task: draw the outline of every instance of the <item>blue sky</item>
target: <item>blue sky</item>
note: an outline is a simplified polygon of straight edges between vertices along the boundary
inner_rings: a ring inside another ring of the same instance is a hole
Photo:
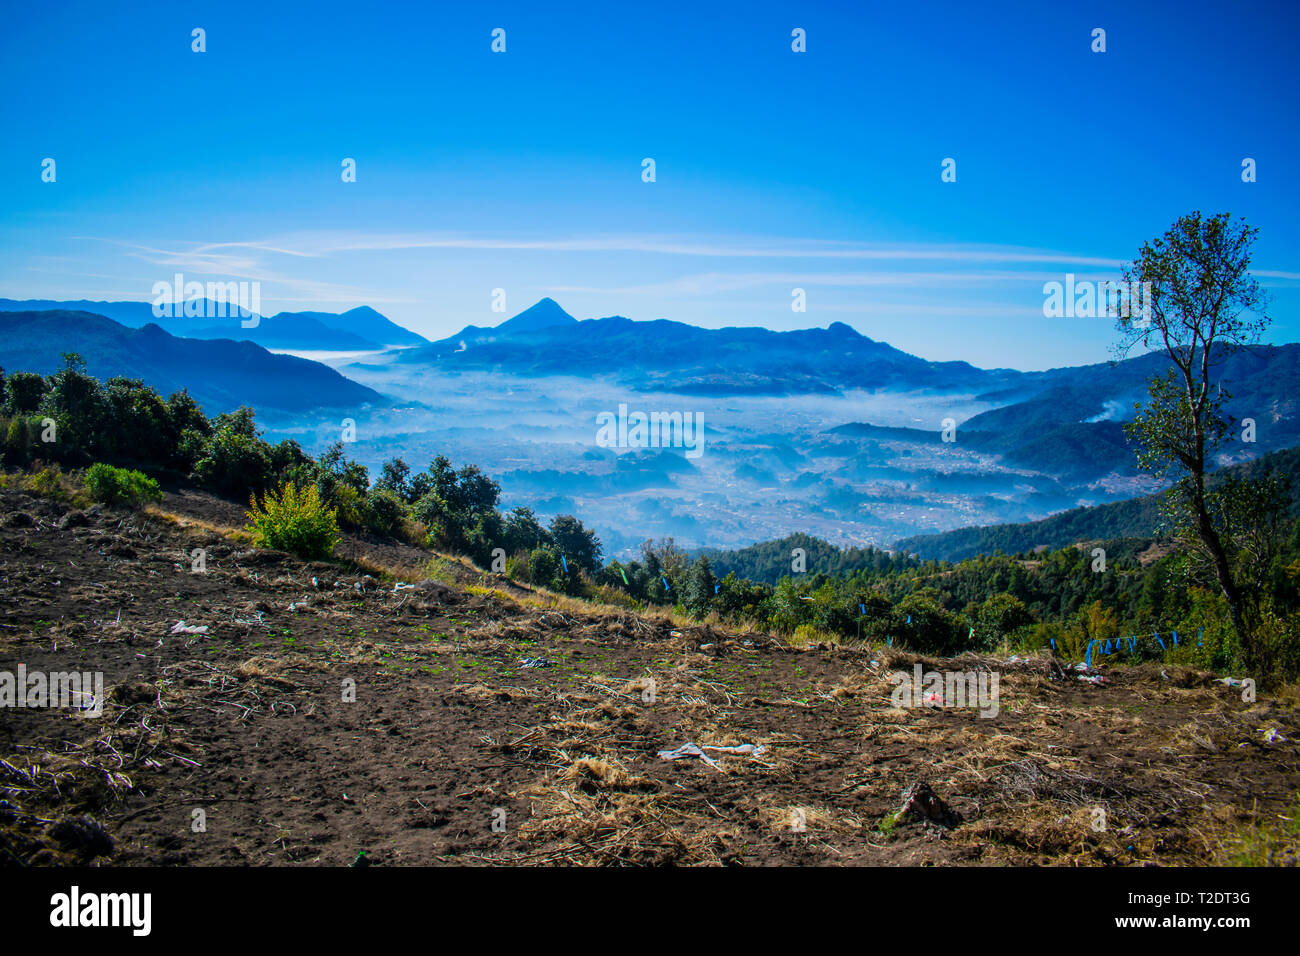
[[[580,318],[609,315],[785,329],[843,323],[924,357],[1030,369],[1105,360],[1114,333],[1106,319],[1044,319],[1042,284],[1066,275],[1104,279],[1185,211],[1234,212],[1261,228],[1254,266],[1274,297],[1272,341],[1300,341],[1300,139],[1296,121],[1297,3],[1032,3],[282,4],[209,3],[9,5],[0,17],[0,297],[147,299],[157,280],[260,280],[264,311],[371,306],[431,338],[496,321],[491,290],[504,287],[510,314],[549,294]],[[1241,182],[1242,158],[1257,160],[1258,182]],[[207,53],[191,52],[192,28],[206,29]],[[957,160],[957,182],[940,182],[943,158]],[[793,28],[807,30],[807,53],[791,52]],[[1093,28],[1106,29],[1107,52],[1090,52]],[[357,182],[340,181],[343,158],[357,160]],[[806,289],[807,312],[790,310],[792,288]],[[506,29],[506,53],[490,52],[495,27]],[[56,159],[56,182],[41,182],[43,158]],[[643,158],[655,159],[657,182],[642,182]]]

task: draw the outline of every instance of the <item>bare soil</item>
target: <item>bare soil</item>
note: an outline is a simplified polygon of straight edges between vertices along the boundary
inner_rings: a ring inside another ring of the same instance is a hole
[[[243,508],[202,494],[180,492],[147,513],[77,508],[0,489],[0,670],[102,671],[108,698],[98,719],[59,709],[0,708],[0,865],[349,865],[364,851],[368,864],[1065,865],[1222,862],[1244,827],[1271,824],[1294,807],[1300,783],[1300,719],[1293,699],[1261,696],[1254,703],[1205,674],[1179,668],[1113,668],[1104,687],[1080,682],[1043,659],[1014,664],[977,656],[931,662],[882,648],[793,648],[772,636],[574,605],[462,567],[450,581],[421,578],[430,555],[405,545],[348,538],[337,561],[312,563],[252,548],[228,533],[243,523]],[[988,719],[972,708],[893,708],[889,675],[919,661],[928,669],[997,671],[1001,678],[999,714]],[[762,745],[758,754],[704,750],[709,760],[657,756],[689,742],[702,746]],[[894,820],[907,791],[938,797],[943,808]],[[206,548],[206,572],[191,570],[194,548]],[[181,620],[207,634],[170,634]]]

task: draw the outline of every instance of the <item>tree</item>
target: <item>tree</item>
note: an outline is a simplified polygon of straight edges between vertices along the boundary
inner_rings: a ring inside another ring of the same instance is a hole
[[[959,652],[965,643],[969,632],[963,621],[943,608],[936,592],[929,587],[905,596],[895,609],[895,620],[896,634],[911,649],[921,653],[947,656]]]
[[[500,485],[482,472],[476,465],[466,465],[459,470],[456,477],[456,495],[454,501],[455,507],[472,515],[479,515],[496,508],[500,494]]]
[[[271,471],[269,448],[258,436],[252,408],[243,406],[232,413],[223,413],[214,420],[211,438],[205,444],[202,456],[195,464],[195,474],[201,484],[220,493],[244,496],[263,490],[268,483]]]
[[[528,553],[537,548],[553,543],[550,534],[540,523],[530,508],[521,506],[516,508],[505,517],[504,536],[504,548],[509,555],[514,555],[520,552]]]
[[[19,371],[11,375],[7,381],[3,411],[9,415],[23,414],[35,412],[39,406],[43,397],[48,389],[48,385],[44,377],[36,373]]]
[[[593,576],[599,567],[602,550],[601,544],[592,531],[585,528],[580,520],[570,515],[559,515],[552,520],[549,527],[550,534],[555,546],[571,567],[582,570]]]
[[[173,431],[167,405],[158,393],[138,379],[116,377],[109,380],[104,388],[106,434],[97,444],[116,459],[128,459],[152,468],[164,468],[174,463],[180,435]]]
[[[640,546],[644,562],[649,566],[653,565],[656,573],[663,573],[671,580],[676,580],[681,577],[688,564],[686,551],[675,544],[673,537],[664,537],[657,542],[647,539]]]
[[[414,502],[409,497],[410,466],[403,460],[395,457],[382,465],[381,477],[375,481],[375,489],[382,491],[391,491],[401,499],[410,503]]]
[[[974,616],[975,629],[981,649],[992,649],[1008,635],[1019,628],[1034,623],[1034,619],[1022,601],[1013,595],[1004,592],[990,596],[978,606]]]
[[[690,568],[685,576],[682,591],[682,602],[693,614],[702,614],[708,610],[713,600],[716,580],[707,557],[701,555]]]
[[[357,461],[347,459],[345,455],[344,442],[335,440],[321,455],[318,462],[319,477],[318,484],[331,487],[322,487],[323,495],[328,490],[332,491],[335,483],[352,489],[359,496],[368,490],[370,483],[367,469]]]
[[[65,367],[49,378],[50,388],[43,397],[40,410],[57,421],[63,442],[70,447],[84,449],[92,454],[103,453],[112,431],[107,425],[107,412],[104,391],[98,380],[86,373],[84,360],[75,352],[63,353]]]
[[[1224,395],[1212,372],[1230,352],[1257,342],[1269,323],[1266,298],[1258,282],[1249,273],[1252,245],[1259,231],[1225,213],[1204,219],[1199,211],[1180,218],[1163,236],[1143,245],[1136,262],[1122,273],[1130,289],[1145,289],[1145,307],[1118,318],[1120,358],[1136,347],[1163,349],[1172,366],[1166,374],[1150,379],[1148,404],[1136,406],[1135,421],[1125,426],[1128,437],[1139,445],[1138,460],[1144,470],[1176,481],[1166,496],[1165,513],[1185,547],[1200,560],[1196,564],[1211,576],[1224,598],[1234,628],[1238,633],[1249,665],[1264,664],[1249,637],[1249,595],[1234,567],[1237,529],[1257,523],[1264,515],[1249,510],[1271,500],[1270,496],[1233,490],[1228,496],[1210,487],[1207,470],[1230,427],[1223,410]]]
[[[559,556],[549,547],[533,549],[529,557],[528,568],[529,580],[534,586],[546,587],[556,591],[564,591],[565,583]]]

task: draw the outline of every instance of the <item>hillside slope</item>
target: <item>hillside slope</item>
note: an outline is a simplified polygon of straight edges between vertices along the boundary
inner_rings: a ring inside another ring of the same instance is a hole
[[[269,316],[259,316],[256,326],[247,329],[239,317],[217,318],[205,317],[219,314],[214,303],[202,299],[199,304],[203,316],[191,317],[156,316],[151,302],[78,300],[74,301],[0,299],[0,312],[61,311],[81,311],[104,316],[130,328],[142,328],[152,323],[178,337],[251,341],[268,348],[299,350],[355,351],[428,344],[423,337],[395,323],[366,305],[340,313],[315,311],[282,312]]]
[[[91,375],[104,380],[117,376],[138,378],[164,395],[186,388],[210,415],[244,406],[302,412],[314,408],[353,408],[385,402],[383,396],[320,363],[291,356],[274,354],[251,342],[176,338],[154,324],[133,330],[105,317],[83,312],[38,311],[34,312],[0,312],[0,366],[10,371],[30,371],[49,375],[63,366],[62,354],[71,350],[81,354]]]
[[[943,533],[907,537],[896,542],[894,548],[927,559],[954,561],[999,551],[1006,554],[1024,553],[1043,547],[1054,549],[1081,542],[1131,537],[1156,537],[1160,531],[1159,495],[1151,495],[1130,500],[1074,509],[1038,521],[966,528]],[[1266,469],[1274,469],[1292,478],[1293,512],[1300,512],[1300,447],[1269,454],[1255,460],[1224,468],[1221,473],[1252,476]]]
[[[347,865],[364,849],[371,865],[927,864],[1198,864],[1219,862],[1241,826],[1285,812],[1294,794],[1300,717],[1266,697],[1254,706],[1208,676],[1177,667],[1112,670],[1106,687],[1078,682],[1045,659],[1013,664],[973,657],[924,662],[890,649],[796,650],[762,635],[652,618],[477,586],[442,565],[442,584],[399,562],[415,555],[350,537],[340,551],[368,563],[396,560],[395,577],[376,578],[349,560],[308,564],[276,552],[252,551],[226,533],[239,508],[192,492],[171,496],[152,514],[78,509],[0,488],[0,670],[101,672],[105,699],[100,720],[56,708],[12,708],[0,724],[0,854],[8,863],[142,865]],[[928,666],[1001,670],[1000,707],[991,716],[971,707],[894,707],[890,673]],[[906,789],[926,783],[959,817],[893,819]],[[764,749],[666,760],[659,755],[690,742],[713,748],[751,744]],[[1105,807],[1112,824],[1100,833],[1091,827],[1093,806]],[[206,572],[192,571],[193,549],[206,549]],[[196,808],[204,812],[204,832],[192,831]],[[45,569],[60,567],[58,588]]]

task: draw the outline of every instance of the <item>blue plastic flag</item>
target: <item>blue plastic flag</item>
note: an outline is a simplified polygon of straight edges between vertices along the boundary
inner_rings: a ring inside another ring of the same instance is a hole
[[[669,591],[669,586],[665,576],[661,576],[661,580],[662,580],[664,585],[665,591]]]
[[[1172,631],[1174,646],[1177,647],[1179,643],[1177,633],[1176,631]]]
[[[887,639],[888,646],[892,647],[892,636],[888,636]]]
[[[1095,641],[1090,641],[1087,648],[1085,660],[1085,663],[1088,668],[1091,668],[1091,661],[1092,649]]]
[[[860,604],[860,613],[861,615],[865,615],[865,606],[864,604]]]
[[[1056,649],[1055,640],[1054,638],[1049,638],[1053,651],[1057,650]]]
[[[1163,650],[1167,649],[1163,641],[1159,636],[1158,632],[1153,632],[1156,638],[1162,649]]]
[[[1198,632],[1198,647],[1203,645],[1203,627]]]
[[[911,616],[910,613],[907,617],[907,621],[906,623],[910,625],[911,623]]]
[[[562,553],[561,557],[563,568],[566,575],[568,573],[567,568],[567,562],[564,555]]]
[[[720,588],[720,584],[715,584],[715,594],[719,593]]]

